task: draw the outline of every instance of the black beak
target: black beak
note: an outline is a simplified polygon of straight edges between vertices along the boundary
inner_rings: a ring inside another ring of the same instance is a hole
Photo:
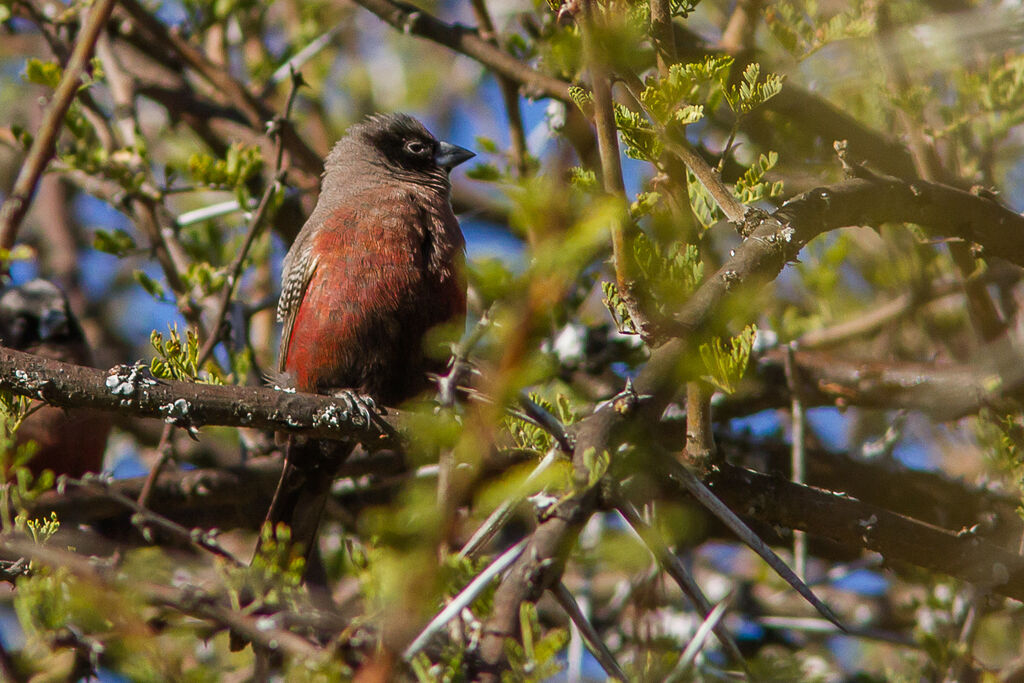
[[[434,158],[435,162],[438,166],[450,171],[453,168],[474,157],[475,153],[461,147],[445,142],[440,142]]]

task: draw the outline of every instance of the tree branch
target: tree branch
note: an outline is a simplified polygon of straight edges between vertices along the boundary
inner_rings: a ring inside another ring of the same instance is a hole
[[[568,83],[538,71],[525,64],[481,37],[477,30],[456,24],[448,24],[420,9],[406,3],[389,0],[352,0],[357,4],[374,14],[404,34],[414,35],[430,40],[471,58],[501,75],[522,84],[527,95],[534,97],[547,96],[568,102]]]
[[[390,410],[387,418],[376,416],[370,425],[363,424],[358,415],[348,415],[344,403],[329,397],[276,388],[208,385],[152,378],[145,366],[119,366],[106,371],[68,364],[0,347],[0,388],[57,406],[95,409],[142,417],[162,418],[184,428],[218,425],[291,432],[330,439],[352,438],[375,448],[395,445],[402,413]]]
[[[831,540],[848,547],[858,547],[878,552],[889,562],[898,561],[933,570],[971,582],[1017,600],[1024,601],[1024,557],[986,541],[970,533],[956,533],[905,517],[840,494],[800,485],[745,469],[727,465],[711,476],[708,486],[727,504],[749,518],[791,529],[801,529],[814,536]]]
[[[11,191],[0,208],[0,249],[8,250],[13,247],[19,226],[27,211],[41,175],[54,152],[57,138],[63,126],[64,118],[81,86],[81,79],[99,36],[118,0],[97,0],[96,4],[89,10],[87,19],[81,29],[77,42],[36,135]]]

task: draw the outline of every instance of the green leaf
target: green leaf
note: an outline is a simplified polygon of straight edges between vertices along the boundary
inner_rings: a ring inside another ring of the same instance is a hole
[[[597,192],[600,188],[595,171],[577,166],[569,168],[569,179],[574,188],[582,192],[587,193]]]
[[[618,331],[623,334],[635,335],[640,333],[632,319],[627,307],[621,297],[615,283],[608,281],[604,281],[601,283],[604,296],[602,300],[609,312]]]
[[[640,192],[637,196],[636,200],[630,205],[630,215],[635,220],[651,213],[657,208],[662,198],[659,192]]]
[[[705,231],[709,228],[724,217],[724,216],[714,199],[704,186],[688,168],[687,171],[687,192],[690,205],[695,217]]]
[[[584,114],[589,116],[589,111],[593,104],[593,94],[588,90],[580,86],[573,85],[569,87],[568,93],[570,98]]]
[[[670,10],[673,17],[687,18],[697,7],[700,4],[701,0],[670,0]]]
[[[598,483],[608,470],[611,461],[610,454],[605,450],[598,451],[592,447],[586,450],[583,455],[584,464],[588,472],[588,477],[587,488],[591,487]]]
[[[817,2],[786,0],[778,0],[765,9],[764,20],[775,39],[796,58],[802,60],[830,43],[845,39],[871,36],[875,30],[875,11],[870,0],[849,0],[843,3],[829,3],[829,8],[841,8],[841,11],[829,17],[819,10]]]
[[[134,239],[125,231],[121,229],[116,229],[112,232],[101,229],[97,229],[93,238],[93,247],[99,251],[117,256],[122,257],[135,250],[137,246]]]
[[[60,82],[62,74],[62,68],[57,62],[45,61],[35,58],[29,58],[26,62],[24,79],[28,82],[53,88],[56,88]]]
[[[740,334],[730,339],[727,346],[720,338],[715,338],[709,343],[702,344],[698,349],[705,368],[710,373],[701,378],[728,394],[733,393],[746,370],[757,331],[756,325],[746,325]]]
[[[502,175],[498,168],[494,165],[489,163],[479,163],[466,172],[466,176],[474,180],[492,182],[501,179]]]
[[[644,281],[650,289],[655,301],[671,309],[678,305],[693,291],[702,280],[704,267],[697,246],[678,242],[663,247],[643,233],[639,233],[634,239],[633,244],[635,261]]]
[[[720,100],[734,59],[727,56],[711,56],[700,62],[673,65],[665,77],[648,80],[647,86],[640,95],[641,101],[654,118],[666,125],[670,119],[685,125],[702,119],[705,108],[714,108]]]
[[[631,158],[646,161],[655,161],[661,156],[663,147],[660,140],[643,114],[635,112],[620,104],[614,104],[614,111],[615,122],[626,148],[624,153]]]
[[[481,136],[476,136],[475,139],[476,147],[483,152],[492,154],[496,154],[500,151],[495,141],[489,138]]]
[[[730,108],[738,115],[744,115],[750,112],[779,93],[782,88],[782,77],[776,74],[767,74],[762,82],[758,82],[760,75],[760,65],[752,61],[744,70],[741,83],[733,86],[726,91],[725,96]]]
[[[783,190],[783,184],[782,180],[772,183],[766,182],[764,178],[765,174],[777,165],[779,158],[778,154],[772,150],[766,155],[762,153],[755,162],[737,181],[732,191],[741,203],[747,204],[766,199],[774,198],[780,196]]]
[[[194,154],[189,158],[188,165],[189,172],[197,183],[217,189],[231,189],[242,188],[247,181],[261,171],[263,164],[261,152],[258,146],[246,146],[239,143],[233,143],[226,152],[224,159],[218,159],[206,154]]]
[[[686,125],[700,121],[704,116],[704,105],[686,105],[678,109],[674,114],[674,118],[676,122],[682,125]]]
[[[165,296],[165,291],[162,285],[147,274],[141,270],[136,270],[132,273],[134,278],[150,295],[159,300],[164,300]]]

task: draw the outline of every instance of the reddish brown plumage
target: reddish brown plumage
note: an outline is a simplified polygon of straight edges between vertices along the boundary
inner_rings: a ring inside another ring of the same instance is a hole
[[[387,404],[396,404],[425,389],[427,372],[438,369],[436,361],[426,361],[422,346],[425,333],[435,325],[465,316],[465,287],[462,281],[462,235],[446,197],[430,196],[396,184],[354,195],[319,225],[311,239],[316,264],[298,308],[287,348],[282,348],[283,370],[295,380],[293,385],[301,391],[320,392],[349,387]],[[431,248],[441,243],[444,253],[431,264]]]
[[[285,257],[278,315],[284,326],[276,382],[309,392],[330,393],[345,389],[368,395],[379,403],[396,405],[428,387],[427,373],[443,366],[423,353],[424,336],[435,325],[463,319],[467,302],[463,277],[464,239],[450,205],[449,170],[472,156],[472,152],[438,141],[415,120],[405,115],[382,115],[352,127],[327,157],[321,194],[316,207]],[[310,552],[334,473],[353,447],[347,444],[291,440],[286,451],[286,464],[266,520],[274,526],[282,522],[291,527],[293,540]]]

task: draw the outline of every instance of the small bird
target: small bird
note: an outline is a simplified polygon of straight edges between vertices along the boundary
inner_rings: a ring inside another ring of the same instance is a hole
[[[0,343],[13,349],[60,361],[82,365],[92,365],[92,354],[80,325],[70,309],[67,298],[57,286],[45,279],[34,279],[24,284],[7,288],[0,296]],[[103,412],[85,409],[66,409],[43,405],[37,407],[23,422],[17,434],[17,444],[34,441],[39,447],[27,466],[36,476],[46,469],[77,478],[88,472],[100,472],[111,423],[109,417]]]
[[[426,332],[437,325],[465,318],[464,237],[451,207],[449,171],[476,155],[468,150],[436,139],[418,120],[404,114],[380,114],[352,126],[327,156],[319,201],[284,259],[278,317],[283,324],[276,383],[305,392],[339,395],[363,413],[372,409],[373,401],[394,406],[429,387],[428,373],[443,370],[443,364],[427,356],[422,346]],[[283,522],[291,528],[291,539],[309,558],[333,478],[354,445],[289,437],[284,469],[266,519],[273,529]]]

